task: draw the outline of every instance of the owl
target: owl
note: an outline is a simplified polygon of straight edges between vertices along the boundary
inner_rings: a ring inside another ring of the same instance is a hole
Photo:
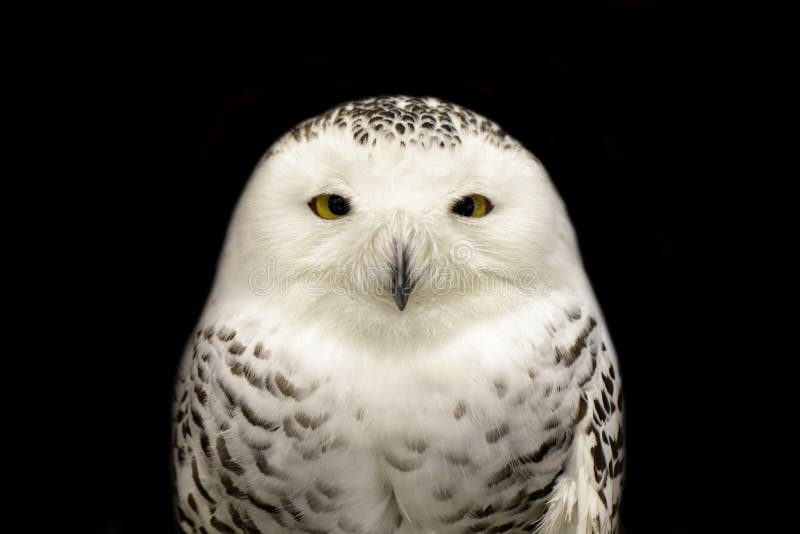
[[[264,533],[296,532],[349,534],[506,532],[569,533],[610,533],[618,530],[624,460],[621,379],[613,346],[583,266],[567,211],[540,161],[495,123],[463,107],[435,99],[399,96],[352,101],[298,125],[275,143],[257,165],[234,211],[210,295],[178,370],[174,408],[173,467],[178,522],[183,532]]]

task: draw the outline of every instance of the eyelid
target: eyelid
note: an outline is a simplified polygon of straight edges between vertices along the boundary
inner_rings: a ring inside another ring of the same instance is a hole
[[[309,192],[313,195],[326,194],[337,194],[346,198],[351,198],[353,195],[358,193],[357,189],[353,186],[345,176],[334,171],[330,171],[327,178],[321,183],[316,184],[314,191]]]

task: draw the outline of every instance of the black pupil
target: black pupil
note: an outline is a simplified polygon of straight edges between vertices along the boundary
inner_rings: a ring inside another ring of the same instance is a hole
[[[335,215],[341,216],[346,214],[349,210],[349,206],[348,201],[344,198],[338,195],[331,195],[328,200],[328,207],[331,212]]]
[[[453,211],[458,214],[464,216],[468,217],[472,215],[475,209],[475,205],[473,199],[469,196],[465,196],[456,202],[453,207]]]

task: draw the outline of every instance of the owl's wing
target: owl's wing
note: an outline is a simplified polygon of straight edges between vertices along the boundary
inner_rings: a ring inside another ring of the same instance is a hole
[[[537,534],[603,534],[617,532],[624,466],[623,447],[622,385],[613,349],[604,328],[593,317],[585,317],[583,326],[564,346],[555,348],[562,365],[586,366],[587,372],[578,374],[576,384],[581,390],[579,413],[584,412],[575,425],[575,437],[571,454],[547,502],[546,511],[538,523]]]

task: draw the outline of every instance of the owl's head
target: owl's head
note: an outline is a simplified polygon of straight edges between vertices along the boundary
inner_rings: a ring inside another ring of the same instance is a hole
[[[299,125],[271,148],[255,171],[239,203],[221,263],[216,295],[231,294],[279,307],[303,319],[323,321],[366,334],[374,329],[403,336],[434,334],[513,307],[546,291],[548,284],[558,284],[565,265],[580,263],[572,241],[572,231],[560,200],[540,162],[492,122],[464,108],[431,98],[386,97],[349,103]]]

